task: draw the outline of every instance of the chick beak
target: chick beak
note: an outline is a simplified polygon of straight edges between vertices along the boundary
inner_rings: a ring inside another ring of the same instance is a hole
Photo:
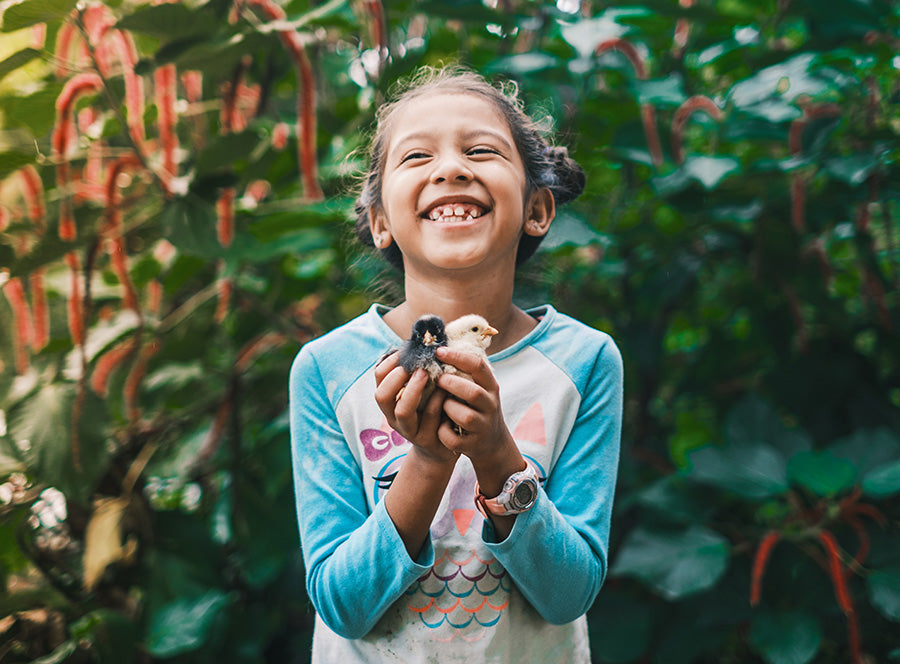
[[[424,345],[429,346],[435,344],[436,340],[435,336],[428,331],[426,331],[423,336],[423,341]]]
[[[492,327],[493,326],[489,326],[482,332],[481,338],[484,339],[487,337],[491,337],[498,334],[498,330]]]

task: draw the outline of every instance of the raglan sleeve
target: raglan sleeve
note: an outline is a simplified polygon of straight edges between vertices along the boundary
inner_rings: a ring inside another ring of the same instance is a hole
[[[560,624],[570,622],[588,611],[604,582],[608,566],[608,540],[619,457],[623,399],[623,370],[621,356],[611,337],[600,347],[581,392],[581,404],[567,443],[530,510],[517,516],[513,529],[506,539],[496,543],[489,521],[485,521],[483,536],[486,544],[509,573],[524,596],[549,623]]]
[[[360,469],[342,433],[326,381],[313,353],[303,347],[291,367],[289,390],[292,467],[301,544],[306,573],[307,593],[318,614],[328,627],[344,638],[360,638],[369,632],[392,603],[434,563],[434,553],[429,540],[416,560],[411,559],[381,501],[369,511]]]

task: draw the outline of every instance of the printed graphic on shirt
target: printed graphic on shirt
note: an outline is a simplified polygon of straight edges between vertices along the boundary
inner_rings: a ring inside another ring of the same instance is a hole
[[[435,564],[407,590],[404,599],[407,608],[428,628],[436,642],[447,642],[460,639],[471,642],[481,639],[499,622],[509,603],[511,581],[506,571],[481,543],[481,534],[484,518],[474,505],[476,478],[470,462],[463,457],[458,463],[430,529],[436,560]],[[381,501],[402,464],[407,452],[396,453],[407,441],[383,422],[382,429],[366,429],[361,432],[360,439],[367,459],[381,461],[389,452],[397,454],[378,467],[372,490],[374,502]],[[514,429],[517,439],[545,446],[544,422],[540,404],[534,404]],[[546,473],[540,463],[530,455],[525,455],[539,470],[539,476],[545,477]]]

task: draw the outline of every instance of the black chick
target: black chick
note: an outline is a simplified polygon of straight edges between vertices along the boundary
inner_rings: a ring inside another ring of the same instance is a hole
[[[443,321],[439,316],[428,314],[419,318],[413,326],[411,337],[400,347],[398,362],[410,375],[420,368],[424,369],[429,378],[422,395],[418,408],[421,411],[435,389],[437,378],[444,372],[444,365],[437,359],[435,354],[438,347],[447,345],[447,338]],[[403,392],[402,388],[397,397],[398,401]]]

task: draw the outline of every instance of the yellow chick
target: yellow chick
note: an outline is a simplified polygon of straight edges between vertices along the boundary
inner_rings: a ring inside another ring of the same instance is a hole
[[[471,353],[483,358],[487,358],[486,350],[490,345],[492,337],[498,333],[482,316],[475,314],[468,314],[452,321],[446,325],[447,347]],[[470,375],[450,365],[445,365],[444,372],[457,375],[472,380]]]

